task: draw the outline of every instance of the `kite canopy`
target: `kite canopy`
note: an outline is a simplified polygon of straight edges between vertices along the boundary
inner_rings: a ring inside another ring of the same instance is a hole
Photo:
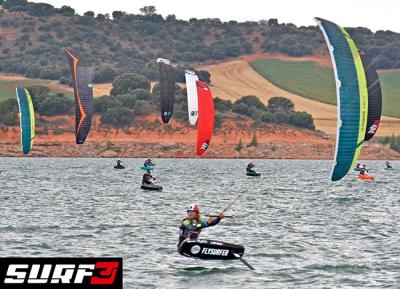
[[[379,80],[368,60],[363,60],[359,50],[350,36],[343,28],[329,21],[317,17],[316,21],[320,27],[325,37],[330,53],[334,69],[337,90],[338,120],[335,160],[331,181],[337,181],[343,178],[349,171],[353,167],[359,156],[364,140],[370,139],[376,131],[379,124],[381,109],[381,94],[378,90],[378,85],[380,90]],[[376,125],[375,130],[373,126]]]
[[[164,123],[168,123],[172,116],[173,112],[174,105],[175,99],[175,89],[176,91],[175,82],[175,78],[174,71],[171,65],[169,60],[160,58],[157,61],[160,77],[160,89],[161,111],[161,116]]]
[[[198,124],[197,147],[197,155],[202,156],[209,147],[212,136],[214,125],[214,108],[213,97],[209,88],[204,82],[196,81],[197,90],[198,98]]]
[[[84,61],[67,49],[65,49],[67,57],[71,70],[73,82],[75,99],[75,108],[76,140],[76,144],[83,144],[88,136],[90,130],[93,112],[93,89],[88,66],[86,65]]]
[[[185,73],[187,92],[188,108],[189,120],[191,125],[195,125],[197,121],[198,117],[198,100],[196,83],[199,79],[195,72],[186,69]]]
[[[378,74],[369,57],[363,51],[359,51],[363,64],[366,74],[368,94],[368,115],[367,128],[365,137],[365,141],[372,139],[376,133],[380,124],[380,122],[382,111],[382,92]]]
[[[34,140],[35,132],[35,118],[34,109],[31,97],[27,89],[20,87],[16,87],[16,91],[20,114],[21,143],[23,153],[28,154],[32,148]]]

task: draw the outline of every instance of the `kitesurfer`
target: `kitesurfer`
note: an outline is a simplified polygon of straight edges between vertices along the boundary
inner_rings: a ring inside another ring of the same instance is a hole
[[[356,170],[360,171],[361,169],[361,164],[359,163],[358,162],[355,168],[355,170]]]
[[[150,158],[148,159],[144,162],[144,167],[150,167],[155,165],[153,164],[151,159]]]
[[[155,178],[151,175],[150,171],[146,171],[146,172],[143,176],[142,181],[142,185],[149,185],[153,184],[153,180],[155,180]]]
[[[393,169],[390,163],[388,162],[390,161],[386,161],[386,169]]]
[[[121,160],[117,160],[117,165],[113,167],[116,169],[125,169],[125,166],[123,166]]]
[[[180,233],[178,246],[187,239],[192,240],[196,240],[199,236],[203,228],[207,228],[208,227],[217,225],[220,221],[220,220],[224,218],[224,214],[220,214],[219,216],[214,219],[210,218],[206,221],[202,221],[200,214],[200,208],[198,204],[191,204],[187,210],[187,216],[182,222],[180,229]]]
[[[250,162],[247,166],[246,170],[248,174],[249,173],[256,173],[253,169],[255,166],[253,162]]]
[[[367,171],[365,167],[361,167],[359,174],[360,175],[368,175],[366,173]]]

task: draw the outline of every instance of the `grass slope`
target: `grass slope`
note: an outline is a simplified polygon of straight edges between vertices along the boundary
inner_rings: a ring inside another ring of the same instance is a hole
[[[283,89],[298,95],[325,103],[336,105],[336,89],[333,71],[328,68],[322,68],[317,66],[312,62],[298,62],[275,59],[258,59],[250,63],[253,69],[275,85]],[[387,116],[400,117],[400,109],[398,109],[400,101],[400,72],[380,72],[380,76],[383,92],[383,114]]]
[[[9,98],[14,98],[16,97],[16,93],[15,91],[17,86],[26,87],[39,85],[48,87],[53,81],[52,80],[32,79],[10,80],[8,80],[0,79],[0,101]],[[65,93],[65,91],[59,91],[56,89],[49,88],[52,90]],[[65,94],[69,95],[68,93]]]

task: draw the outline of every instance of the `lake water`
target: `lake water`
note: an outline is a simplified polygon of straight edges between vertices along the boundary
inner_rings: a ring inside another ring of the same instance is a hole
[[[298,161],[264,160],[256,161],[256,169],[263,173],[261,178],[246,177],[244,171],[248,160],[205,160],[169,159],[155,160],[157,165],[154,174],[164,188],[164,192],[145,192],[140,189],[142,159],[123,159],[126,171],[113,170],[115,160],[103,159],[0,158],[0,256],[83,257],[124,257],[124,288],[383,288],[400,288],[400,249],[399,226],[400,190],[396,171],[384,171],[384,161],[367,161],[371,174],[376,176],[376,182],[358,181],[354,172],[340,182],[329,182],[330,161]],[[257,269],[251,272],[240,261],[205,261],[181,257],[176,250],[180,221],[185,217],[187,205],[197,201],[204,212],[218,213],[242,191],[243,197],[226,213],[235,217],[222,220],[219,225],[203,231],[201,238],[219,240],[246,246],[245,259]],[[400,162],[393,162],[393,166],[400,170]]]

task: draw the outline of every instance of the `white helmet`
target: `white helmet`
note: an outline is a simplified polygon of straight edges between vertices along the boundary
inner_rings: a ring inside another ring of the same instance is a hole
[[[200,207],[196,202],[195,204],[191,204],[188,208],[187,211],[194,211],[198,213],[200,213]]]

